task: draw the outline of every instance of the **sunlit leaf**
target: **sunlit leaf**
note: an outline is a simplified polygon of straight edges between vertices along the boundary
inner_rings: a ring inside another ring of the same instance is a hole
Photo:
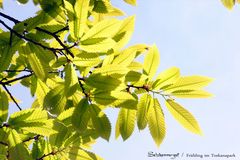
[[[8,109],[9,105],[7,93],[3,91],[0,89],[0,123],[2,123],[6,121],[8,116]]]
[[[86,130],[88,122],[90,118],[89,109],[90,105],[88,104],[88,100],[86,99],[82,99],[76,107],[73,112],[72,119],[72,123],[75,128],[80,132],[82,132]]]
[[[111,125],[109,120],[105,113],[101,111],[101,109],[96,105],[91,105],[90,107],[91,117],[93,125],[96,129],[98,133],[100,136],[108,141],[109,141],[109,140],[111,133]]]
[[[232,9],[235,4],[235,0],[221,0],[224,6],[229,9]]]
[[[139,129],[142,130],[147,126],[148,118],[147,119],[148,115],[149,108],[151,105],[151,96],[148,94],[143,94],[138,104],[137,117],[137,124]]]
[[[166,105],[168,109],[173,116],[183,127],[192,132],[196,134],[202,134],[202,132],[200,128],[198,123],[191,113],[189,112],[177,103],[172,100],[168,99],[167,101],[166,99]]]
[[[160,103],[159,104],[158,99],[155,98],[151,100],[153,101],[153,102],[149,108],[148,115],[148,124],[150,132],[156,144],[159,146],[162,142],[165,136],[166,129],[165,124],[164,115],[161,108]]]
[[[119,126],[120,133],[123,139],[124,140],[128,139],[130,137],[134,130],[136,117],[136,110],[127,109],[123,108],[121,108],[121,109],[118,116]]]
[[[160,62],[160,57],[159,52],[156,45],[153,45],[150,49],[146,56],[144,60],[143,73],[149,76],[150,81],[151,80],[155,74],[157,70],[158,66]]]

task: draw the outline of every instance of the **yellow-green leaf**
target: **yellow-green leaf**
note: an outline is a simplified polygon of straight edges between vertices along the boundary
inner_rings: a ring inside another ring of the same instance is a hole
[[[144,60],[143,71],[144,74],[148,75],[150,81],[152,79],[156,72],[158,68],[160,61],[160,55],[158,49],[156,45],[153,45],[149,50],[149,51],[146,56]]]
[[[65,67],[65,80],[64,84],[65,90],[65,95],[68,97],[74,94],[74,92],[78,89],[79,85],[78,81],[78,77],[74,67],[72,63],[68,63]]]
[[[148,118],[147,120],[148,116],[147,117],[149,109],[149,108],[151,105],[151,96],[148,94],[143,94],[142,97],[141,97],[137,107],[138,107],[137,114],[137,124],[139,129],[142,130],[147,126]]]
[[[106,76],[99,74],[94,74],[90,75],[86,80],[85,83],[90,86],[94,88],[96,88],[100,90],[108,91],[115,90],[121,90],[125,88],[126,88],[126,86],[122,84],[122,82],[118,79],[108,76]]]
[[[74,6],[74,9],[76,18],[74,22],[74,26],[75,30],[74,31],[74,35],[77,37],[75,38],[80,38],[83,34],[85,30],[87,23],[88,14],[89,0],[76,0],[76,2]]]
[[[8,108],[9,106],[8,97],[7,93],[1,90],[1,87],[0,90],[0,123],[2,123],[6,121],[8,116]]]
[[[148,123],[149,129],[153,139],[154,139],[155,143],[159,146],[162,142],[164,138],[166,133],[166,129],[165,124],[164,115],[159,102],[158,103],[158,99],[155,98],[151,100],[153,101],[153,102],[149,108],[148,115]]]
[[[172,100],[171,99],[167,99],[169,100],[166,100],[166,105],[168,109],[173,116],[183,127],[192,132],[196,134],[202,134],[202,132],[198,123],[191,113],[189,112],[180,105]]]
[[[118,30],[122,22],[120,20],[114,19],[108,19],[101,21],[96,24],[88,31],[86,33],[81,39],[81,41],[84,41],[88,39],[99,38],[109,38],[113,36]]]
[[[71,120],[74,127],[80,132],[82,132],[86,130],[87,128],[88,122],[90,118],[89,110],[90,105],[88,104],[88,100],[85,98],[84,100],[83,98],[75,108],[73,112]]]
[[[212,94],[206,91],[200,90],[175,90],[177,91],[173,91],[171,94],[176,97],[183,98],[205,98],[212,97]]]
[[[224,6],[229,9],[232,9],[235,4],[235,0],[221,0]]]
[[[45,83],[39,79],[37,79],[37,85],[36,92],[37,100],[41,108],[45,107],[43,105],[45,96],[46,96],[50,89],[49,88],[46,84],[47,83]]]
[[[169,92],[172,92],[178,90],[193,90],[200,89],[206,86],[211,82],[212,82],[212,79],[207,77],[199,76],[184,76],[186,77],[181,77],[172,85],[171,85],[168,87],[163,90],[165,90]]]
[[[135,101],[135,99],[132,95],[127,92],[121,91],[113,91],[109,92],[104,91],[100,92],[94,93],[93,97],[96,102],[97,103],[103,105],[122,106],[120,105],[123,103],[127,103],[129,101]]]
[[[116,43],[113,39],[109,38],[103,38],[105,39],[99,38],[101,39],[96,38],[98,39],[88,39],[87,41],[83,41],[80,45],[80,48],[85,51],[88,52],[97,53],[106,52],[112,48],[113,48]]]
[[[131,5],[136,6],[137,5],[136,0],[124,0],[125,2]]]
[[[125,66],[121,65],[117,65],[111,64],[110,65],[106,65],[100,68],[98,68],[94,70],[93,71],[94,74],[99,74],[97,73],[104,75],[110,75],[110,76],[118,78],[123,76],[130,70]]]
[[[180,71],[177,67],[173,67],[171,68],[170,68],[164,71],[157,76],[156,80],[153,84],[152,88],[155,90],[157,90],[162,89],[162,88],[172,84],[176,82],[179,79],[180,75]]]
[[[121,108],[121,109],[118,116],[119,122],[119,128],[121,135],[123,139],[124,140],[128,139],[130,137],[134,130],[135,124],[136,114],[136,110],[129,109],[123,108]]]
[[[40,60],[39,59],[34,52],[35,51],[32,51],[29,44],[27,44],[23,49],[25,54],[27,55],[28,59],[29,62],[32,69],[38,78],[39,78],[43,81],[45,81],[47,77],[47,73],[48,73],[47,71]]]
[[[136,16],[131,16],[127,18],[123,20],[123,21],[122,25],[121,25],[119,30],[113,38],[117,43],[114,47],[114,50],[118,50],[124,47],[129,41],[134,31],[135,17]]]
[[[111,125],[109,120],[105,113],[101,111],[101,109],[96,105],[92,104],[90,107],[91,117],[93,125],[96,129],[99,135],[106,140],[109,141],[109,140],[111,133]]]

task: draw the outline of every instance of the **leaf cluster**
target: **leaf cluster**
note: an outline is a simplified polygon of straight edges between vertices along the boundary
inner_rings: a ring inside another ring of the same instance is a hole
[[[166,133],[166,128],[164,112],[160,103],[159,98],[165,101],[166,108],[183,127],[192,132],[198,134],[202,133],[198,123],[191,113],[176,102],[175,98],[202,98],[211,97],[210,93],[204,91],[204,87],[208,85],[212,80],[202,76],[181,76],[178,67],[172,67],[156,75],[160,61],[160,55],[156,45],[137,44],[126,48],[134,30],[135,15],[125,18],[117,18],[125,15],[123,11],[113,6],[110,0],[33,0],[33,2],[41,8],[34,17],[21,21],[0,12],[0,22],[4,28],[0,30],[0,139],[0,159],[39,160],[68,160],[72,159],[87,160],[97,160],[101,158],[90,151],[92,145],[99,137],[109,141],[112,125],[104,111],[110,107],[120,109],[115,128],[116,139],[120,136],[125,140],[131,136],[136,125],[139,130],[148,128],[155,143],[159,146],[162,142]],[[29,89],[30,94],[35,100],[28,109],[22,109],[17,99],[7,88],[19,83]],[[14,102],[20,110],[12,114],[8,113],[9,102]],[[3,19],[14,22],[15,26],[10,27]],[[136,0],[123,0],[132,5],[136,5]],[[144,57],[143,63],[136,60],[140,56]],[[18,0],[18,2],[25,4],[29,0]]]

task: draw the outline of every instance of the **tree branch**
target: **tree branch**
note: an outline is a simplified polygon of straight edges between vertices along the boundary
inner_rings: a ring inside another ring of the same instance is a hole
[[[67,30],[70,28],[67,26],[55,32],[53,32],[53,33],[47,30],[43,29],[39,27],[34,28],[39,31],[43,32],[49,35],[50,35],[56,39],[59,44],[63,47],[62,49],[56,48],[53,48],[49,47],[45,46],[40,43],[39,43],[27,38],[28,37],[23,36],[20,33],[16,34],[16,31],[12,31],[12,29],[3,24],[4,22],[2,21],[1,23],[9,30],[11,31],[11,35],[13,33],[17,35],[19,37],[21,35],[20,39],[21,38],[24,39],[35,44],[40,46],[45,49],[47,49],[53,51],[53,49],[56,51],[57,50],[61,51],[64,50],[73,58],[74,58],[74,57],[73,53],[68,49],[70,49],[75,46],[76,46],[77,43],[74,43],[72,46],[68,47],[64,44],[63,43],[59,38],[57,34],[58,33],[62,31]],[[16,24],[22,22],[18,20],[5,14],[1,12],[0,11],[0,16],[1,16],[15,23]],[[11,44],[11,41],[10,42]]]
[[[66,149],[67,148],[63,148],[63,149],[55,151],[53,151],[47,154],[45,154],[39,158],[35,159],[38,160],[42,160],[47,157],[53,155],[57,154],[57,153],[62,151]]]
[[[16,105],[21,112],[22,109],[19,105],[15,99],[12,95],[10,91],[8,89],[5,84],[2,84],[3,87],[6,91],[10,97]]]
[[[7,85],[16,81],[21,80],[25,78],[29,77],[33,75],[33,72],[27,75],[22,76],[8,81],[2,82],[4,81],[0,81],[0,85]]]

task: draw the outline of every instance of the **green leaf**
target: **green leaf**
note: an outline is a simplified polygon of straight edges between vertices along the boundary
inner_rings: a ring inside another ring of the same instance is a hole
[[[172,100],[168,99],[167,101],[166,99],[166,105],[168,109],[173,116],[183,127],[192,132],[196,134],[202,134],[202,132],[200,128],[198,123],[191,113],[189,112],[177,103]]]
[[[109,76],[104,76],[100,74],[92,74],[86,79],[85,83],[90,86],[94,88],[96,88],[100,90],[108,91],[115,90],[121,90],[127,87],[119,80],[114,78],[113,78]]]
[[[136,16],[131,16],[123,20],[122,25],[120,27],[119,31],[115,34],[113,38],[117,43],[114,47],[115,50],[119,50],[125,46],[129,41],[131,38],[134,31],[135,17]]]
[[[47,111],[40,109],[42,108],[37,108],[35,109],[28,109],[17,112],[16,112],[10,116],[8,123],[11,127],[17,129],[15,130],[21,129],[28,132],[36,134],[39,134],[44,136],[48,136],[56,132],[52,129],[53,127],[53,122],[52,120],[48,120],[48,116]]]
[[[87,27],[88,10],[89,6],[89,0],[77,0],[73,8],[72,4],[65,0],[64,0],[65,8],[66,8],[69,21],[69,27],[70,35],[75,38],[73,39],[78,39],[82,36],[85,31],[85,30]]]
[[[3,91],[0,89],[0,124],[6,121],[8,116],[8,108],[9,106],[8,97],[7,93]]]
[[[1,45],[0,50],[0,64],[1,64],[0,68],[0,72],[4,71],[5,70],[9,67],[11,61],[14,54],[14,51],[11,46],[7,45],[6,44],[3,48]]]
[[[75,23],[75,27],[77,31],[74,32],[78,32],[74,35],[78,38],[80,38],[83,34],[85,30],[86,26],[87,19],[88,15],[88,12],[89,0],[76,0],[76,2],[74,6],[75,13],[76,19],[74,22]]]
[[[131,5],[136,6],[137,5],[136,0],[124,0],[125,2]]]
[[[156,80],[153,84],[152,88],[155,90],[157,90],[162,89],[162,88],[170,85],[174,83],[178,80],[180,76],[180,72],[178,68],[177,67],[174,67],[170,68],[162,72],[157,76]]]
[[[162,142],[164,138],[166,133],[166,129],[165,124],[164,115],[161,108],[160,103],[159,104],[158,99],[155,98],[151,100],[153,101],[153,102],[149,108],[148,115],[148,123],[149,129],[153,139],[154,139],[155,143],[159,146]]]
[[[15,160],[17,156],[19,160],[31,160],[29,153],[26,147],[22,142],[22,141],[19,134],[18,134],[16,130],[12,129],[7,129],[8,138],[9,148],[9,155],[8,159],[13,160]]]
[[[3,8],[2,1],[4,0],[0,0],[0,8]]]
[[[100,136],[106,140],[109,141],[109,140],[111,133],[111,125],[109,120],[105,113],[101,111],[101,109],[96,105],[92,104],[90,107],[91,118],[92,120],[93,125],[97,131]]]
[[[73,112],[72,119],[71,118],[72,124],[79,132],[82,132],[86,130],[87,128],[88,122],[90,118],[89,109],[90,105],[89,107],[88,101],[85,97],[84,100],[83,98],[75,108]]]
[[[58,114],[60,115],[56,118],[65,124],[67,126],[71,124],[71,118],[75,109],[75,107],[72,107],[64,111],[60,114]]]
[[[77,89],[79,89],[78,77],[74,67],[73,68],[73,64],[72,63],[68,63],[65,67],[65,83],[64,81],[65,93],[66,97],[72,96]]]
[[[125,50],[116,57],[112,63],[113,64],[119,65],[128,66],[132,63],[135,58],[136,54],[137,51],[132,49],[129,49]]]
[[[88,39],[99,38],[109,38],[113,36],[118,30],[120,27],[122,22],[120,20],[114,19],[107,19],[102,21],[101,21],[96,24],[88,31],[86,33],[81,39],[81,41],[84,41]]]
[[[107,65],[100,67],[102,68],[97,68],[93,70],[94,75],[95,74],[99,74],[97,73],[104,75],[108,75],[115,78],[119,78],[125,75],[130,70],[125,66],[119,65],[109,64],[111,65]]]
[[[137,124],[139,129],[142,130],[147,126],[148,119],[146,118],[148,118],[147,114],[148,115],[149,108],[151,105],[151,96],[148,94],[143,94],[138,104],[137,117]]]
[[[141,73],[135,71],[131,71],[127,73],[125,77],[125,82],[132,82],[145,81],[148,77],[145,75]]]
[[[98,39],[89,39],[85,41],[81,42],[80,47],[83,50],[87,52],[97,53],[106,52],[112,48],[113,48],[116,43],[115,41],[110,38],[103,38],[105,39],[101,38],[96,38]]]
[[[92,97],[96,103],[103,105],[110,105],[117,106],[121,106],[121,104],[130,102],[135,101],[135,99],[132,95],[127,92],[121,91],[114,91],[108,92],[100,91],[102,92],[98,92],[94,93],[93,97]]]
[[[44,106],[43,103],[44,105],[44,101],[45,97],[48,93],[50,89],[49,88],[46,84],[47,83],[45,83],[39,79],[37,79],[37,85],[36,92],[37,100],[41,108],[45,107]]]
[[[136,117],[136,110],[121,108],[120,112],[119,113],[118,117],[119,121],[118,119],[120,133],[123,139],[124,140],[128,139],[130,137],[134,130]]]
[[[53,114],[58,114],[62,112],[65,108],[67,100],[65,95],[64,92],[64,87],[63,85],[59,85],[57,86],[48,92],[46,96],[45,95],[44,104],[44,108],[45,108],[50,112]]]
[[[111,11],[112,9],[112,7],[110,1],[106,0],[96,0],[98,1],[94,1],[94,4],[93,11],[99,13],[107,13]]]
[[[146,56],[144,60],[143,71],[144,74],[148,75],[150,81],[152,79],[156,72],[158,68],[160,61],[160,57],[159,52],[156,45],[153,45],[149,50],[149,51]]]
[[[212,97],[212,94],[202,90],[175,90],[177,91],[173,91],[171,94],[176,97],[183,98],[203,98]]]
[[[88,151],[73,147],[68,151],[67,150],[68,157],[69,159],[73,160],[77,159],[76,160],[80,159],[78,160],[103,160],[103,159],[93,153],[92,153]]]
[[[83,53],[76,55],[78,56],[74,58],[73,62],[76,66],[81,67],[92,67],[96,66],[100,63],[101,63],[102,60],[100,58],[97,54],[91,54],[84,52]]]
[[[235,0],[221,0],[221,1],[226,8],[231,9],[232,9],[235,4]]]
[[[47,77],[48,72],[47,71],[40,60],[39,59],[34,52],[30,46],[30,44],[27,44],[23,49],[24,53],[26,54],[28,58],[28,62],[29,62],[32,69],[38,78],[39,78],[43,81],[45,81]]]
[[[212,79],[207,77],[199,76],[184,76],[186,77],[181,77],[172,85],[171,85],[168,87],[163,90],[165,90],[169,92],[172,92],[178,90],[193,90],[200,89],[206,86],[211,82],[212,82]]]
[[[22,4],[25,4],[29,1],[27,0],[17,0],[18,2]]]

